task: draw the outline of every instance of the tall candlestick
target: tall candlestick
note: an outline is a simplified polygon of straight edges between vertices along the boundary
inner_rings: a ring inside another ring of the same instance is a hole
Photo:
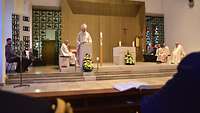
[[[96,58],[97,62],[99,62],[99,57]]]
[[[119,41],[119,47],[121,47],[121,41]]]
[[[134,48],[135,46],[135,42],[133,40],[132,45]]]
[[[97,59],[99,61],[100,60],[100,66],[102,66],[103,60],[103,34],[104,33],[100,32],[100,58],[98,56]],[[97,63],[98,65],[98,61]]]
[[[99,57],[96,58],[97,62],[97,73],[99,69]]]
[[[104,37],[103,36],[103,33],[101,31],[100,33],[100,38]]]

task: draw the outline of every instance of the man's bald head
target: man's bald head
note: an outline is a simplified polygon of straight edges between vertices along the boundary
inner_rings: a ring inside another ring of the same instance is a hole
[[[69,42],[70,41],[66,40],[63,42],[67,45],[69,45]]]
[[[87,25],[86,24],[82,24],[81,27],[81,31],[84,32],[86,31],[87,27]]]

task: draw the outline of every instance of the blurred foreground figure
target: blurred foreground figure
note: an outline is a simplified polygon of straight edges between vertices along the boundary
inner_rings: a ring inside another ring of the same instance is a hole
[[[46,100],[38,99],[34,98],[19,94],[11,93],[12,92],[2,91],[0,89],[0,100],[1,100],[0,104],[1,108],[0,112],[3,113],[73,113],[72,107],[71,107],[70,103],[65,103],[63,100],[59,99],[52,101],[51,102]]]
[[[200,113],[200,109],[199,105],[200,99],[200,87],[199,89],[200,83],[199,67],[200,65],[200,52],[196,53],[193,53],[185,57],[180,63],[177,68],[178,71],[171,80],[170,80],[163,86],[159,92],[151,96],[147,96],[142,99],[141,104],[141,109],[142,113]]]

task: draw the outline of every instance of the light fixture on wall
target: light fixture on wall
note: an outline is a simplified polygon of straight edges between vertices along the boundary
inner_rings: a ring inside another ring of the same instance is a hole
[[[188,4],[190,8],[193,8],[194,6],[194,0],[189,0],[189,4]]]

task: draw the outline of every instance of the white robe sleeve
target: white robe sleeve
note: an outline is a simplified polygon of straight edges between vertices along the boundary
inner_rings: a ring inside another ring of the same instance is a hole
[[[92,39],[90,34],[88,32],[88,42],[91,43],[92,43]]]
[[[77,49],[78,49],[81,42],[80,41],[80,33],[78,33],[77,38]]]
[[[61,49],[61,55],[66,56],[70,56],[68,47],[64,44],[62,44]]]

